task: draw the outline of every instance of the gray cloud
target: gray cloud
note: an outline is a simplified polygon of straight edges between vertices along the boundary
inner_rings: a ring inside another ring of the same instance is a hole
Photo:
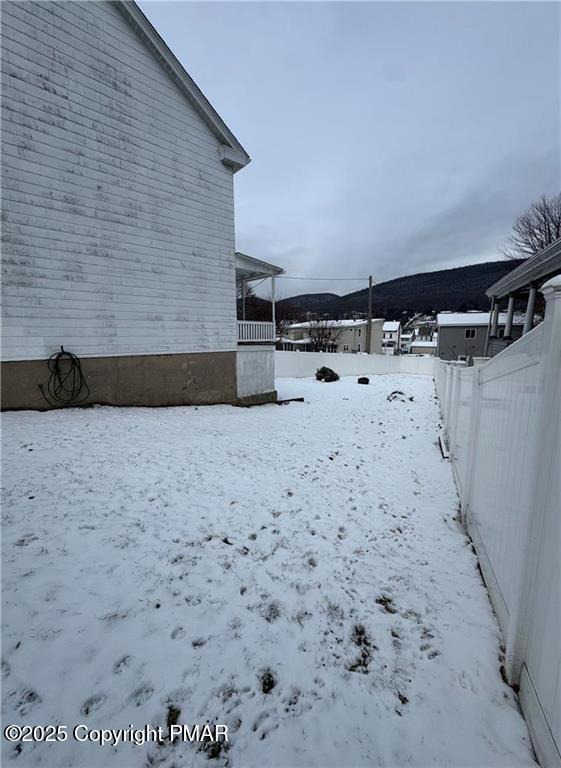
[[[371,272],[378,281],[412,273],[496,258],[515,216],[539,195],[560,189],[560,5],[552,3],[142,3],[143,9],[253,157],[253,162],[236,176],[236,220],[238,249],[282,265],[290,275],[365,277]],[[360,286],[347,282],[283,282],[280,290],[286,295],[304,291],[350,292]]]

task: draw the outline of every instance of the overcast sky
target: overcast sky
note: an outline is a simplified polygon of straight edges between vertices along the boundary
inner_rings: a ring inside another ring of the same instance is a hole
[[[551,194],[561,189],[560,54],[561,7],[558,3],[516,2],[211,3],[140,2],[145,13],[252,157],[252,163],[235,176],[237,249],[282,266],[292,276],[363,278],[371,273],[377,282],[406,274],[495,259],[515,216],[542,193]],[[282,281],[280,294],[328,291],[346,293],[361,287],[359,283],[335,281],[315,282]]]

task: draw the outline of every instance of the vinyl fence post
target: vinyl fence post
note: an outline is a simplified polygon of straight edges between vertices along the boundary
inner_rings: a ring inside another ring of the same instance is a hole
[[[481,415],[481,374],[484,369],[482,365],[473,368],[472,396],[470,426],[468,448],[468,459],[465,477],[465,481],[460,502],[461,504],[461,520],[467,528],[467,516],[470,502],[477,455],[477,446]]]

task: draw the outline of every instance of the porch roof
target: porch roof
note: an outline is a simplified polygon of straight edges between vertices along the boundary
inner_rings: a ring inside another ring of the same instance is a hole
[[[490,287],[486,292],[487,296],[499,299],[521,292],[532,284],[538,284],[555,275],[561,273],[561,237],[544,249],[526,260],[520,265]]]
[[[284,269],[266,262],[247,255],[240,252],[235,252],[236,262],[236,280],[244,280],[248,281],[275,276],[284,273]]]

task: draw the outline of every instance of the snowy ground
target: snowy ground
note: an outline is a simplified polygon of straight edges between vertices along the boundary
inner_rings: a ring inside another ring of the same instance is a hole
[[[450,471],[436,444],[438,416],[432,381],[428,377],[378,376],[362,387],[353,378],[330,384],[298,379],[278,382],[281,396],[304,395],[306,402],[249,408],[92,409],[4,414],[3,581],[3,723],[62,724],[104,728],[165,724],[172,710],[180,723],[213,721],[230,726],[229,748],[213,759],[190,743],[101,746],[76,743],[3,745],[5,763],[20,766],[256,766],[515,766],[533,764],[526,727],[513,694],[500,676],[500,635],[468,541],[455,521],[458,503]],[[415,399],[386,400],[397,388]]]

